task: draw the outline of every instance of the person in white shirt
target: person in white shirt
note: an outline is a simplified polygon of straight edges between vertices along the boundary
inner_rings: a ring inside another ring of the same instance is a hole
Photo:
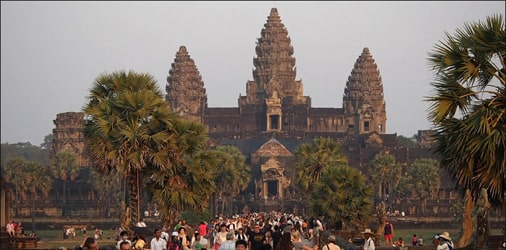
[[[132,245],[132,244],[130,240],[128,240],[128,232],[126,231],[122,231],[120,234],[120,239],[117,243],[116,249],[120,250],[120,246],[122,242],[127,242],[131,247]]]
[[[363,250],[375,250],[375,244],[373,238],[372,239],[373,234],[371,230],[371,229],[368,228],[364,230],[365,231],[361,233],[364,234],[365,240],[365,241],[364,245]]]
[[[161,237],[161,229],[155,229],[154,233],[155,235],[155,237],[151,240],[150,245],[150,249],[153,250],[167,250],[167,241],[162,238]]]
[[[448,232],[444,232],[444,233],[437,236],[439,240],[439,245],[437,246],[437,250],[452,250],[454,249],[454,245],[452,241]]]

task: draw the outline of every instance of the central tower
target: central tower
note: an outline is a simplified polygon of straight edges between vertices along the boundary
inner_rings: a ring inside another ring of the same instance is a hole
[[[241,108],[241,114],[247,115],[251,112],[256,112],[261,111],[263,117],[257,116],[255,123],[259,125],[262,131],[270,132],[292,130],[297,129],[301,131],[307,129],[307,122],[295,122],[293,112],[296,110],[307,114],[309,107],[309,99],[303,96],[303,84],[300,80],[296,80],[296,69],[295,64],[296,60],[293,56],[294,52],[288,32],[281,20],[276,8],[272,8],[257,43],[255,50],[256,56],[253,60],[254,69],[252,73],[254,81],[248,81],[246,85],[246,95],[239,98],[239,107],[255,106],[254,110],[246,108]]]

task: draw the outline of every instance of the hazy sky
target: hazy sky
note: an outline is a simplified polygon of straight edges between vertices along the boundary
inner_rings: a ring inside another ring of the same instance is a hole
[[[40,146],[45,135],[52,133],[57,113],[80,112],[93,81],[100,73],[127,70],[153,74],[164,94],[169,69],[180,46],[184,45],[195,62],[202,76],[208,96],[208,107],[237,107],[239,94],[246,95],[246,82],[253,79],[252,75],[255,46],[272,7],[276,7],[292,41],[297,69],[297,80],[304,82],[304,95],[312,97],[312,107],[341,107],[344,88],[356,60],[364,47],[368,47],[379,68],[383,83],[387,115],[387,132],[410,137],[420,130],[432,128],[427,119],[428,102],[423,101],[431,92],[432,74],[427,65],[427,54],[438,41],[443,40],[445,31],[452,34],[466,22],[475,22],[495,13],[505,14],[504,1],[484,2],[463,1],[459,2],[364,2],[313,2],[266,1],[258,2],[137,2],[133,1],[95,2],[66,1],[51,2],[1,1],[1,143],[29,142]]]

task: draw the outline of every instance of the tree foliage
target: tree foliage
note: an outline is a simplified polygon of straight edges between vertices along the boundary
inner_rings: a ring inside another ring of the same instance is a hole
[[[331,165],[324,169],[320,179],[314,185],[310,192],[310,208],[312,213],[318,215],[324,215],[326,220],[334,222],[340,220],[346,225],[354,229],[364,229],[372,218],[373,196],[373,188],[367,184],[366,177],[361,174],[359,170],[350,167],[346,165]]]
[[[132,219],[136,221],[140,218],[141,210],[141,203],[142,171],[147,168],[168,169],[172,162],[169,158],[177,156],[178,149],[174,146],[174,134],[171,128],[176,118],[169,110],[169,105],[164,101],[162,93],[153,77],[147,74],[120,71],[111,73],[104,73],[97,77],[93,84],[83,110],[85,114],[85,130],[86,145],[90,160],[94,168],[101,173],[109,173],[114,169],[128,177],[129,197],[128,205],[132,213]]]
[[[442,156],[442,165],[459,186],[469,188],[472,192],[474,199],[478,198],[482,188],[488,190],[489,198],[504,201],[506,173],[506,69],[506,35],[504,19],[502,15],[492,15],[481,21],[464,24],[463,28],[458,28],[454,35],[445,32],[445,40],[435,45],[428,58],[429,63],[434,73],[435,82],[431,83],[436,93],[426,99],[431,103],[428,116],[435,126],[436,133],[434,138],[435,142],[434,151]]]
[[[348,158],[343,153],[340,144],[336,141],[329,138],[317,138],[311,143],[304,143],[298,146],[295,151],[296,160],[295,185],[301,192],[305,194],[309,193],[311,184],[313,184],[317,182],[321,176],[322,172],[329,166],[333,166],[348,165]]]

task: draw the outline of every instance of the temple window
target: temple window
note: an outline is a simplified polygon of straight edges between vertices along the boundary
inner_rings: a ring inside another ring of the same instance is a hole
[[[364,131],[370,131],[370,125],[369,121],[364,121]]]
[[[279,115],[271,115],[269,116],[270,122],[270,129],[275,130],[279,129],[280,125],[279,127],[280,118]]]

